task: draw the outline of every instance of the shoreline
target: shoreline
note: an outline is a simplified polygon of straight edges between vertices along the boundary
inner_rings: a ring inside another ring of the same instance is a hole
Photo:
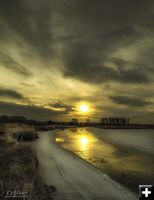
[[[53,185],[57,188],[57,192],[54,197],[54,199],[64,200],[64,199],[68,200],[72,200],[72,199],[76,200],[85,199],[89,200],[94,199],[101,199],[110,200],[114,199],[121,200],[128,200],[132,199],[133,200],[137,199],[135,194],[117,182],[112,180],[105,174],[100,170],[91,164],[77,156],[73,153],[66,150],[59,146],[54,139],[54,131],[48,132],[42,132],[39,134],[41,138],[37,140],[33,146],[36,152],[37,152],[37,156],[39,160],[40,168],[40,174],[45,183],[49,185]]]
[[[139,148],[134,148],[135,144],[131,144],[130,147],[128,143],[120,144],[114,139],[117,139],[115,132],[114,135],[109,135],[109,132],[105,135],[101,133],[93,133],[97,138],[101,140],[101,138],[103,143],[108,149],[108,145],[114,153],[110,155],[111,154],[102,153],[99,157],[98,155],[93,153],[93,151],[97,151],[97,147],[95,148],[92,147],[87,149],[87,153],[86,151],[79,151],[80,147],[77,152],[77,148],[73,149],[73,144],[71,143],[69,147],[69,142],[70,140],[75,140],[75,144],[77,142],[79,142],[72,138],[71,139],[66,137],[66,142],[68,142],[66,145],[62,143],[59,144],[60,146],[70,152],[75,154],[88,162],[96,167],[104,173],[108,174],[111,178],[117,181],[123,185],[130,189],[137,194],[138,192],[138,185],[143,183],[148,184],[152,184],[153,182],[154,174],[151,169],[154,165],[154,161],[152,152],[148,152],[150,151],[150,147],[147,149],[141,149],[142,145],[142,143],[137,147]],[[66,133],[62,134],[58,134],[57,135],[58,138],[61,135],[62,140],[64,138],[63,137]],[[146,165],[151,166],[148,170],[146,167]],[[89,140],[89,145],[91,146],[92,145]],[[132,167],[127,167],[127,165],[129,166],[130,165]],[[95,147],[98,144],[94,144]],[[124,140],[121,141],[125,141],[125,138]],[[128,136],[131,137],[131,135]]]

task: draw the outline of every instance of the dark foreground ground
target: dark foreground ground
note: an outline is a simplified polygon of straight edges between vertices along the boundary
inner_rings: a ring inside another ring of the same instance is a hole
[[[0,126],[0,200],[4,200],[8,199],[13,200],[17,199],[38,200],[53,200],[52,195],[52,188],[44,184],[39,174],[39,164],[36,155],[31,147],[32,144],[38,136],[36,131],[35,131],[34,127],[20,124],[6,124]]]

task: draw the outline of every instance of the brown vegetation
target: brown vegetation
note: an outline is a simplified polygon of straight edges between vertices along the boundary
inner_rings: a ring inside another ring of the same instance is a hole
[[[19,132],[15,132],[12,134],[13,138],[17,139],[19,141],[30,141],[34,140],[38,138],[38,136],[37,132],[33,131],[35,132],[29,131],[17,131]]]
[[[35,126],[30,125],[27,125],[19,123],[11,123],[9,124],[3,124],[3,131],[1,132],[4,132],[8,134],[8,136],[12,137],[19,141],[32,141],[38,138],[38,135],[34,127]],[[2,126],[1,124],[1,128],[0,130],[2,130]]]
[[[5,194],[6,196],[7,191],[19,191],[28,193],[28,199],[31,199],[38,200],[43,198],[40,198],[43,188],[43,186],[40,179],[38,175],[38,162],[36,157],[29,145],[18,143],[11,141],[7,141],[5,137],[0,137],[0,172],[1,170],[0,177],[0,199],[5,199]]]
[[[28,200],[44,200],[49,199],[49,200],[53,199],[52,194],[53,190],[49,191],[48,186],[45,186],[39,176],[38,171],[39,164],[37,158],[32,149],[30,145],[26,143],[27,144],[17,141],[33,140],[37,138],[37,133],[33,127],[28,125],[20,124],[1,124],[0,127],[0,199],[3,200],[8,192],[22,192],[28,195]],[[22,197],[17,199],[23,199]],[[14,138],[18,140],[14,140]]]
[[[5,129],[3,124],[0,124],[0,135],[4,135],[5,133]]]
[[[22,141],[31,141],[38,138],[38,134],[33,126],[19,123],[12,123],[10,124],[0,124],[0,200],[6,199],[5,196],[11,193],[20,192],[26,194],[28,200],[53,200],[53,193],[55,193],[57,189],[53,186],[44,185],[38,173],[39,164],[36,156],[28,143],[22,143]],[[22,197],[17,199],[23,199]],[[14,197],[10,199],[15,199]]]

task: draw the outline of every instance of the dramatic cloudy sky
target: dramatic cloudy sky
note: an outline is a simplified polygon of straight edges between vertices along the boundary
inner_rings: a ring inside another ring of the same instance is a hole
[[[83,118],[77,111],[77,106],[83,102],[88,104],[91,110],[86,117],[96,120],[103,116],[128,116],[134,121],[154,123],[154,0],[0,0],[0,114],[15,115],[23,115],[29,118],[35,118],[41,120],[51,119],[62,120],[69,120],[73,117]]]

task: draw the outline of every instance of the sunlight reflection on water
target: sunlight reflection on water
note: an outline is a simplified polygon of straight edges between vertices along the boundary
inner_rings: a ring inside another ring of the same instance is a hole
[[[93,133],[94,129],[86,128],[74,128],[72,129],[67,129],[56,133],[56,141],[63,147],[73,152],[102,170],[106,173],[112,176],[119,181],[127,185],[131,188],[134,187],[133,190],[135,190],[134,183],[135,185],[140,184],[141,179],[143,183],[150,183],[150,180],[154,180],[154,174],[153,170],[154,166],[154,159],[150,155],[146,155],[126,147],[118,146],[115,145],[98,138],[96,133]],[[102,133],[106,130],[102,130]]]
[[[63,147],[68,149],[74,152],[78,155],[87,160],[90,162],[100,165],[100,163],[106,163],[109,157],[113,159],[115,156],[117,160],[117,156],[113,154],[115,154],[115,150],[116,150],[113,145],[109,144],[107,144],[104,142],[100,140],[87,128],[88,129],[82,128],[84,129],[72,129],[68,130],[68,129],[58,133],[56,136],[56,141],[60,143]]]

